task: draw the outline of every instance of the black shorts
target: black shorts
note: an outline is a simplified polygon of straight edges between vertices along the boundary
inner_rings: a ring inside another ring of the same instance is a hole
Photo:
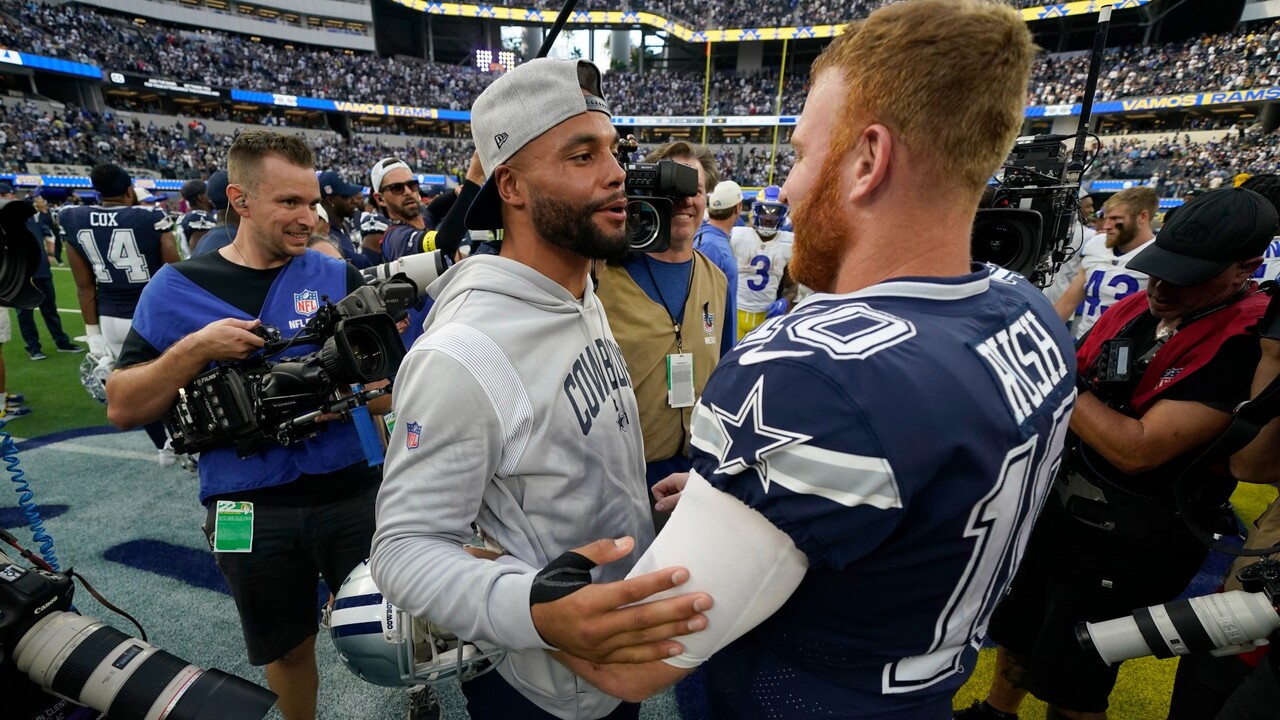
[[[378,489],[376,484],[358,496],[323,505],[307,507],[286,507],[255,504],[252,553],[215,553],[215,558],[236,602],[250,663],[257,666],[273,663],[318,631],[317,577],[321,575],[334,593],[353,569],[369,556],[375,523],[375,503]],[[203,528],[212,548],[215,503],[210,503]]]
[[[1055,499],[1050,496],[1008,594],[996,608],[988,627],[990,639],[1013,654],[1027,669],[1027,689],[1039,699],[1058,708],[1080,712],[1105,712],[1119,666],[1108,667],[1096,653],[1084,651],[1075,638],[1074,629],[1079,621],[1096,622],[1130,615],[1135,608],[1168,602],[1184,590],[1198,570],[1208,549],[1183,539],[1174,540],[1167,549],[1157,550],[1117,540],[1105,532],[1083,524],[1068,516]]]

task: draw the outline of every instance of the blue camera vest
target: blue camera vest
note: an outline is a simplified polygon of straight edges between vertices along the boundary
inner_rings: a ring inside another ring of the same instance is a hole
[[[250,457],[241,459],[230,445],[200,454],[200,499],[203,504],[211,496],[280,485],[294,480],[303,474],[317,474],[335,471],[365,459],[356,428],[350,423],[335,422],[321,435],[285,447],[271,446]],[[220,319],[231,318],[250,320],[254,318],[193,283],[172,266],[165,265],[144,289],[132,327],[156,349],[166,350],[184,336]],[[287,338],[312,317],[326,296],[335,302],[347,295],[346,263],[310,250],[290,261],[276,278],[258,317],[263,324],[278,328]],[[286,353],[294,358],[320,349],[314,344],[293,345]]]

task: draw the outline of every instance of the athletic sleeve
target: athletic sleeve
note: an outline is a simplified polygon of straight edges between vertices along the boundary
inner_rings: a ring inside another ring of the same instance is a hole
[[[401,366],[394,393],[397,422],[389,441],[383,481],[377,501],[377,521],[370,562],[373,578],[387,599],[415,616],[425,618],[470,641],[483,640],[508,649],[550,649],[534,629],[528,600],[535,573],[518,563],[482,561],[467,554],[461,546],[472,537],[471,523],[477,519],[486,487],[498,469],[507,435],[488,390],[495,384],[482,381],[471,368],[483,364],[463,361],[492,340],[467,325],[446,324],[416,344]],[[458,422],[458,408],[467,408],[468,422]]]
[[[772,615],[785,603],[807,572],[808,561],[791,539],[761,514],[730,495],[714,489],[696,471],[691,474],[672,517],[627,577],[633,577],[680,564],[689,571],[689,582],[650,600],[696,592],[707,592],[716,600],[707,613],[707,629],[681,638],[685,652],[665,662],[678,667],[694,668]]]

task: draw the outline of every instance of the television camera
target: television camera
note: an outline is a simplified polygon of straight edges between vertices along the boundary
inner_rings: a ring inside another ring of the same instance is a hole
[[[243,458],[271,444],[288,445],[324,430],[323,415],[348,411],[388,392],[388,387],[343,394],[352,385],[393,378],[406,352],[395,324],[425,293],[426,287],[446,269],[445,259],[439,250],[430,253],[410,256],[362,271],[367,283],[335,303],[325,297],[312,319],[294,335],[285,339],[276,328],[260,327],[255,331],[266,343],[262,351],[245,361],[224,364],[204,372],[180,390],[177,401],[164,420],[177,453],[195,453],[232,444]],[[320,349],[296,356],[285,355],[292,347],[318,345]]]
[[[670,248],[670,228],[675,200],[698,195],[698,173],[694,168],[671,160],[663,160],[655,163],[633,162],[629,159],[639,146],[633,135],[620,140],[618,158],[626,173],[625,190],[627,197],[626,220],[630,251],[636,253],[649,253],[662,252]]]

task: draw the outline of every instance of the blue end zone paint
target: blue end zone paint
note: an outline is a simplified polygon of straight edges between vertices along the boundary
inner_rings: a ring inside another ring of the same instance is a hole
[[[90,436],[121,433],[117,428],[108,425],[60,431],[34,438],[25,440],[17,444],[19,452],[31,450],[58,442]],[[128,432],[141,432],[141,430],[136,430]]]
[[[15,507],[2,507],[0,511],[0,527],[5,529],[27,527],[29,523],[21,508]],[[47,505],[39,504],[38,511],[42,519],[46,521],[64,514],[70,507],[66,505],[56,504]]]
[[[216,564],[210,551],[180,546],[157,540],[139,539],[113,546],[102,553],[105,559],[122,565],[172,578],[192,586],[226,594],[230,592]]]

